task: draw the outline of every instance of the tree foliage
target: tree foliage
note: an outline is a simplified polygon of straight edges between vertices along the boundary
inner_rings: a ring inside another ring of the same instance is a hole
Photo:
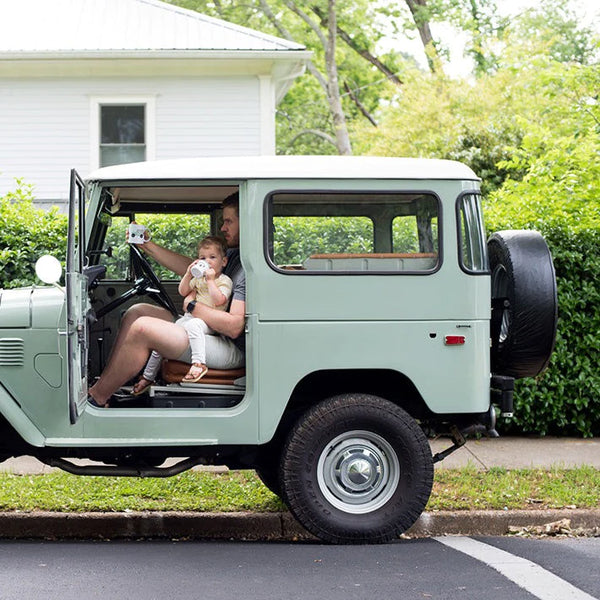
[[[541,89],[535,98],[537,113],[534,119],[519,118],[523,137],[519,145],[510,149],[511,157],[501,165],[510,174],[503,186],[490,195],[486,208],[488,229],[534,228],[542,232],[548,241],[554,260],[558,284],[559,322],[556,348],[548,371],[537,380],[522,380],[517,385],[515,420],[507,429],[513,432],[594,436],[600,435],[600,377],[597,367],[600,356],[600,260],[598,253],[600,234],[600,106],[598,99],[600,84],[599,65],[561,64],[547,57],[547,63],[535,73]]]
[[[357,121],[367,121],[371,127],[376,125],[374,114],[389,95],[388,80],[396,86],[401,85],[401,73],[407,61],[400,52],[392,50],[377,52],[378,44],[386,33],[392,30],[392,22],[398,27],[400,12],[389,9],[386,2],[371,2],[367,0],[315,0],[310,3],[288,0],[251,0],[243,4],[233,0],[170,0],[171,3],[303,44],[313,52],[313,60],[308,66],[306,75],[300,78],[279,106],[277,113],[277,152],[284,154],[349,154],[353,152],[348,126]]]

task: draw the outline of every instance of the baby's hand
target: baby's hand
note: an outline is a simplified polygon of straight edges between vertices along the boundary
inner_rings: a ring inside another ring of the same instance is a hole
[[[208,281],[214,281],[216,277],[216,273],[214,269],[213,268],[209,268],[205,273],[205,279]]]

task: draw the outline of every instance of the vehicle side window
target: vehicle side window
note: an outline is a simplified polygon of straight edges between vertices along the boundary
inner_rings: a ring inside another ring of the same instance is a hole
[[[269,259],[273,266],[285,272],[424,272],[436,270],[439,262],[438,200],[433,195],[418,193],[338,193],[282,192],[271,195],[267,201],[269,218],[267,247]]]
[[[465,194],[458,199],[457,209],[459,232],[459,258],[461,267],[468,273],[487,273],[489,269],[487,251],[480,196],[476,194]]]

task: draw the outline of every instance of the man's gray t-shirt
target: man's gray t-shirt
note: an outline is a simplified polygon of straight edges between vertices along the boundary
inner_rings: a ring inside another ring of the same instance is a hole
[[[227,263],[223,270],[224,274],[231,278],[233,283],[231,300],[239,300],[245,302],[246,298],[246,286],[245,273],[241,264],[239,248],[230,248],[227,252]],[[245,334],[243,331],[238,338],[232,340],[237,347],[243,352],[245,351]]]

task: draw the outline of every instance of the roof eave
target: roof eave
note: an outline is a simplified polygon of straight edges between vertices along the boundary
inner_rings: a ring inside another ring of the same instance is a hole
[[[275,60],[309,60],[312,56],[312,52],[304,49],[258,50],[248,50],[238,49],[222,50],[210,49],[182,50],[178,49],[168,50],[128,50],[78,50],[38,51],[12,52],[0,51],[0,60],[69,60],[102,59],[108,58],[113,59],[151,59],[228,60],[260,59]]]

